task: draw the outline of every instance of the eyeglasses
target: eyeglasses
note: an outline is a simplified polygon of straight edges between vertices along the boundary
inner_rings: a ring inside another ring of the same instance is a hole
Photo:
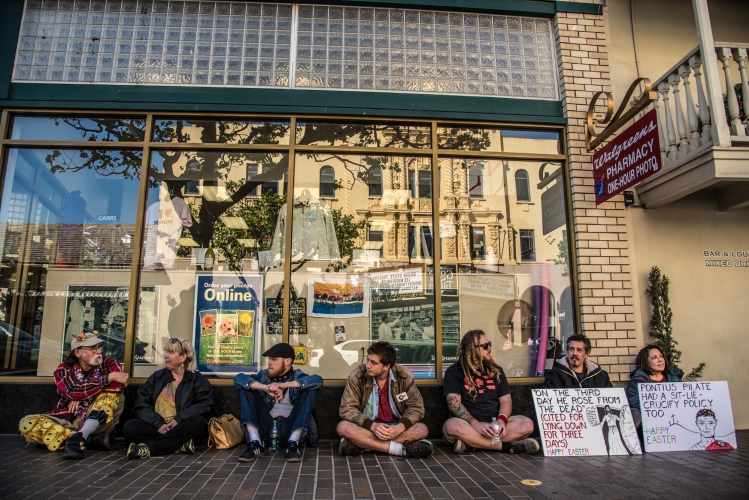
[[[483,349],[486,350],[490,349],[492,345],[491,341],[483,344],[476,344],[475,347],[478,347]]]
[[[81,348],[84,349],[88,349],[92,351],[92,352],[101,351],[102,351],[102,346],[100,345],[96,345],[94,346],[85,346]]]

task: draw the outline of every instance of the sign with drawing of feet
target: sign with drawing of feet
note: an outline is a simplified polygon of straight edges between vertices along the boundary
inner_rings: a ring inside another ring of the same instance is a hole
[[[725,380],[715,382],[698,382],[646,383],[638,385],[642,419],[644,447],[647,452],[717,450],[732,450],[737,448],[737,444],[728,385]]]
[[[633,418],[623,388],[604,388],[600,389],[533,389],[533,397],[545,456],[638,455],[642,453]]]

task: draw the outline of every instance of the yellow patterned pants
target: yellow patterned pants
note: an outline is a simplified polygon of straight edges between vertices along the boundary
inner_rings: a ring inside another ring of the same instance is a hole
[[[57,451],[68,437],[80,429],[86,419],[78,417],[72,422],[50,415],[28,415],[19,422],[19,430],[28,442],[45,445],[51,451]],[[86,417],[93,411],[103,411],[107,416],[106,423],[97,427],[93,434],[103,433],[107,434],[111,433],[118,422],[124,408],[124,397],[121,393],[101,392],[89,407]]]

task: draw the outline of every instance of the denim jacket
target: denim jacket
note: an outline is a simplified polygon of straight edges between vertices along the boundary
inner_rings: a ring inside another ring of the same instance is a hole
[[[288,388],[291,405],[294,405],[299,395],[299,391],[310,390],[319,390],[323,384],[323,379],[318,374],[308,375],[296,368],[293,373],[293,381],[299,382],[300,388]],[[255,374],[246,374],[240,373],[234,377],[235,386],[239,389],[250,390],[251,383],[256,382],[265,385],[271,384],[267,368]],[[269,412],[275,404],[275,400],[265,391],[261,391],[262,401]]]

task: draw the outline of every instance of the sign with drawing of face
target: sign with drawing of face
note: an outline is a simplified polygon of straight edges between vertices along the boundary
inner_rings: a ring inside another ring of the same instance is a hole
[[[716,382],[694,382],[648,383],[638,385],[642,419],[644,444],[646,452],[717,450],[729,450],[737,448],[737,444],[728,385],[724,380]]]
[[[604,388],[600,389],[533,389],[533,397],[541,434],[544,456],[638,455],[642,453],[631,411],[623,388]]]

